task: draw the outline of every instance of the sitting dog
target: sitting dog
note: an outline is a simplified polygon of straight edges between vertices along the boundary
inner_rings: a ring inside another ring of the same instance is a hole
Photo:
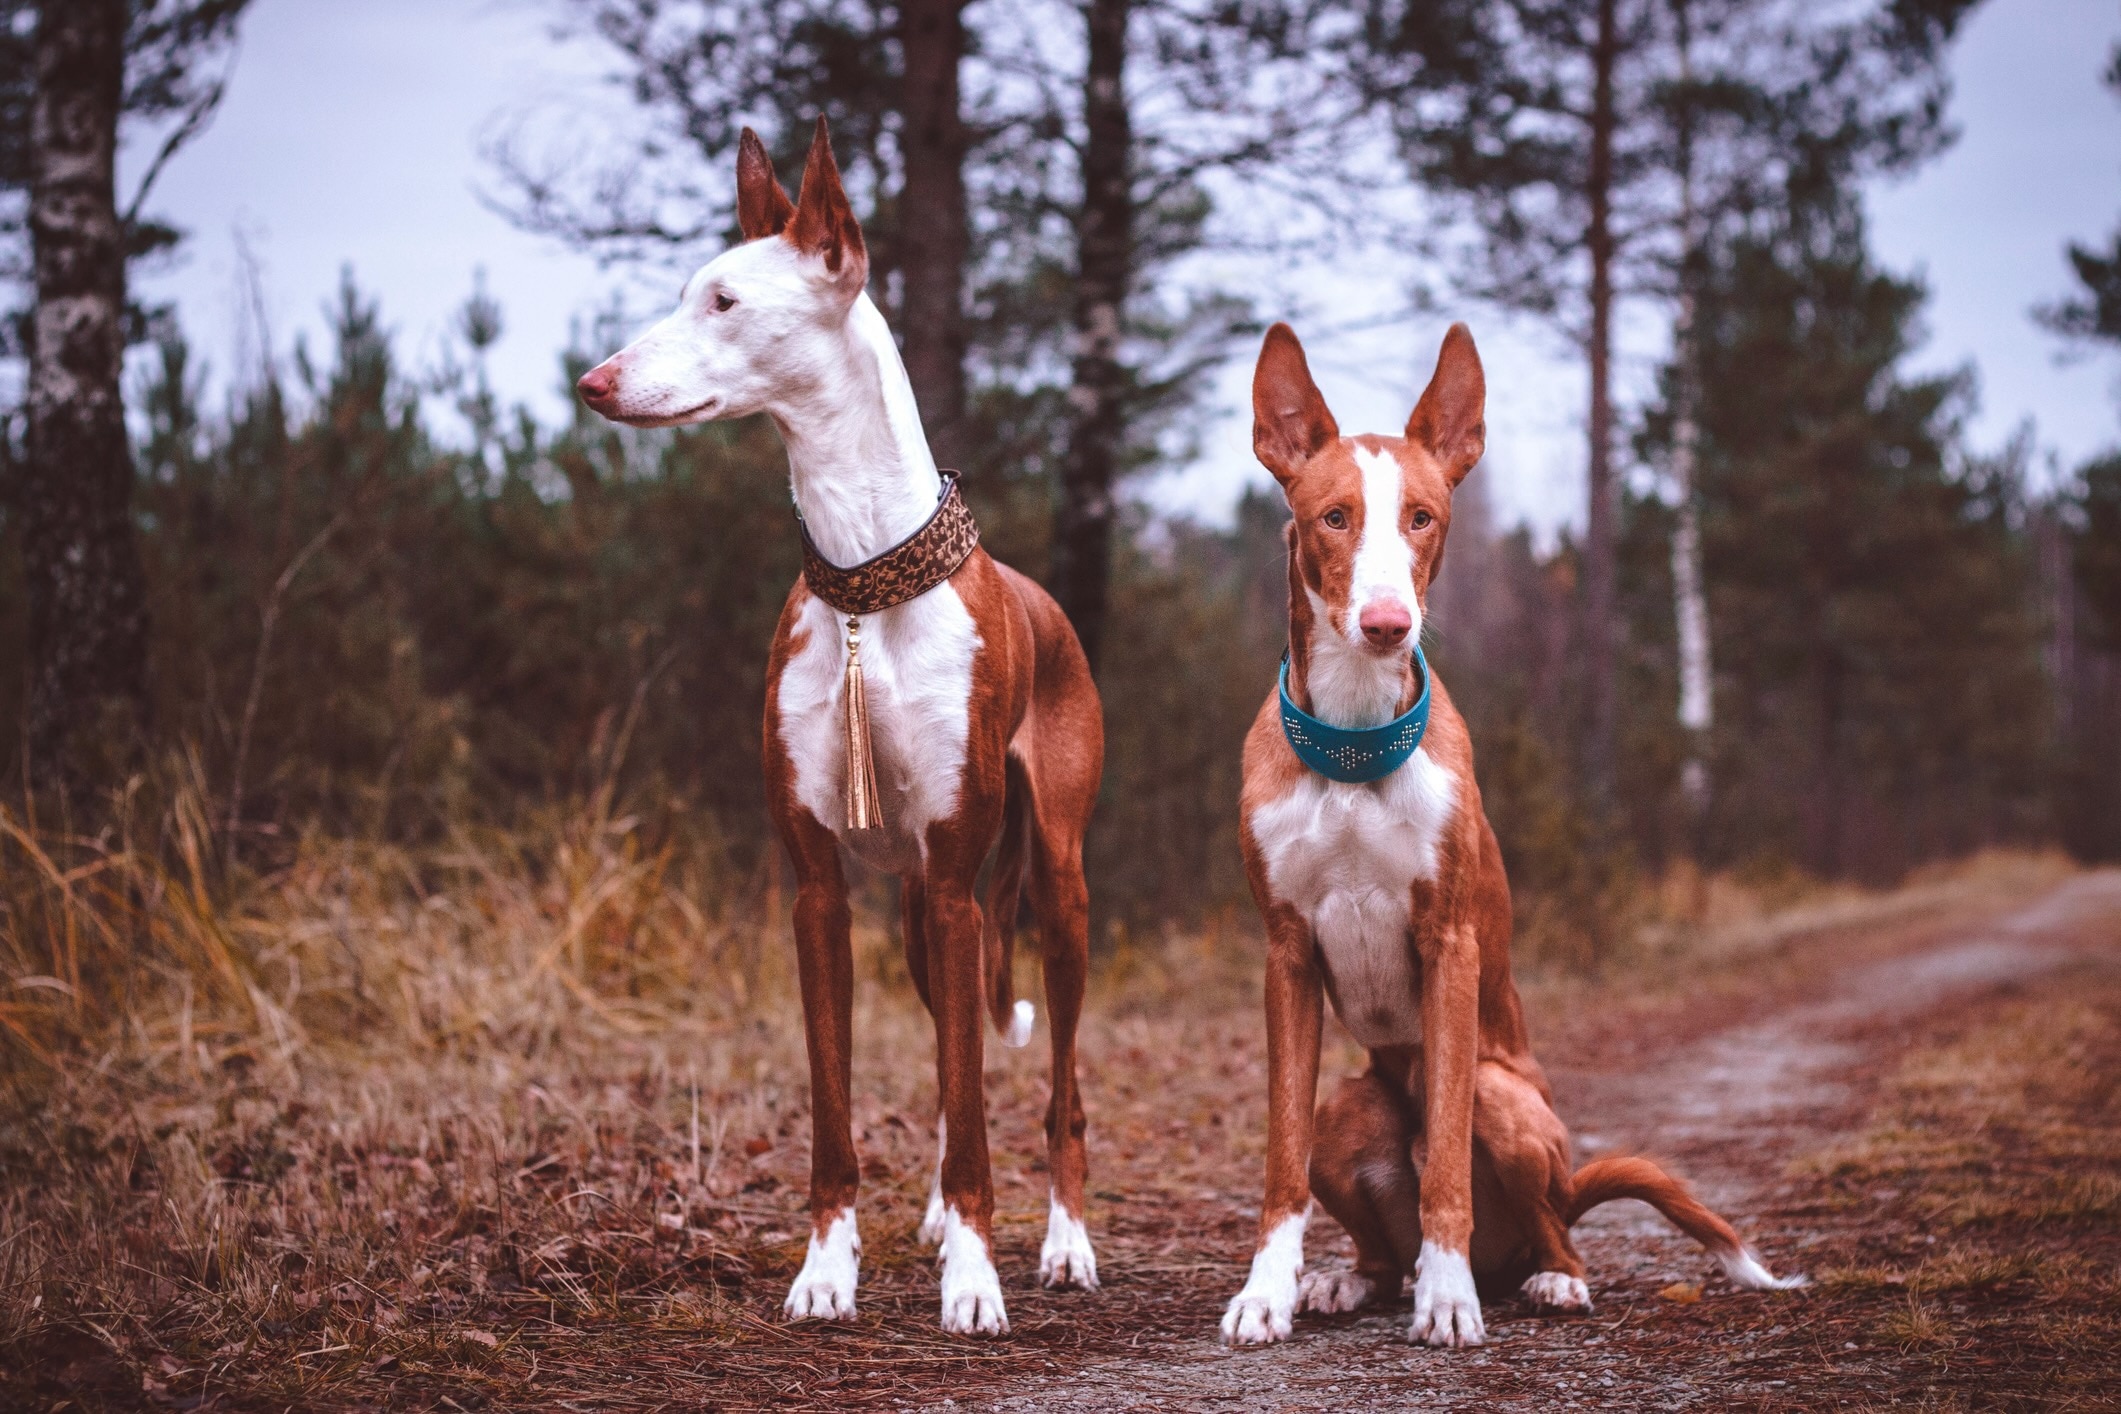
[[[1735,1285],[1758,1290],[1801,1286],[1803,1278],[1775,1279],[1726,1222],[1653,1161],[1639,1157],[1600,1158],[1571,1173],[1569,1138],[1535,1064],[1523,1069],[1485,1060],[1479,1068],[1474,1108],[1473,1227],[1469,1260],[1477,1290],[1492,1297],[1517,1289],[1540,1310],[1587,1314],[1592,1305],[1569,1229],[1593,1208],[1624,1197],[1644,1201],[1709,1250]],[[1403,1276],[1414,1273],[1423,1241],[1419,1198],[1424,1141],[1418,1108],[1408,1097],[1424,1093],[1420,1055],[1407,1047],[1375,1050],[1371,1072],[1344,1081],[1317,1113],[1310,1176],[1313,1194],[1356,1241],[1355,1268],[1304,1275],[1296,1309],[1328,1313],[1350,1311],[1399,1293]]]
[[[1011,935],[1025,884],[1040,929],[1052,1048],[1052,1089],[1046,1119],[1052,1192],[1040,1271],[1046,1286],[1097,1287],[1096,1261],[1082,1220],[1086,1162],[1075,1048],[1088,962],[1088,911],[1081,847],[1103,765],[1101,708],[1082,648],[1058,604],[1033,582],[987,556],[953,483],[934,465],[906,372],[883,317],[865,290],[869,261],[820,117],[796,202],[789,202],[756,135],[744,130],[737,168],[740,242],[687,281],[675,312],[581,378],[579,393],[601,415],[640,427],[668,427],[765,412],[784,437],[806,568],[788,596],[769,656],[763,738],[768,807],[797,873],[794,925],[811,1073],[813,1139],[808,1254],[784,1304],[787,1318],[852,1319],[860,1248],[854,1205],[859,1175],[850,1117],[851,992],[850,909],[841,851],[900,877],[908,970],[937,1030],[939,1164],[922,1236],[941,1245],[941,1326],[954,1334],[1005,1334],[1009,1326],[991,1253],[992,1192],[983,1091],[983,1009],[1013,1046],[1029,1039],[1032,1006],[1011,999]],[[984,917],[975,881],[1000,841]]]
[[[1780,1286],[1723,1222],[1645,1159],[1604,1159],[1571,1174],[1568,1140],[1528,1038],[1510,968],[1511,902],[1500,850],[1482,809],[1467,728],[1418,648],[1427,591],[1442,561],[1454,490],[1484,453],[1484,375],[1469,331],[1454,324],[1402,438],[1341,437],[1291,329],[1278,323],[1267,333],[1254,378],[1254,449],[1290,502],[1288,658],[1245,743],[1241,813],[1246,872],[1267,928],[1268,1126],[1266,1190],[1250,1276],[1221,1323],[1229,1344],[1284,1340],[1298,1309],[1343,1310],[1399,1291],[1402,1274],[1415,1278],[1409,1339],[1447,1346],[1480,1344],[1485,1335],[1477,1282],[1509,1281],[1541,1307],[1585,1311],[1590,1301],[1568,1227],[1590,1207],[1616,1197],[1643,1197],[1711,1248],[1741,1285]],[[1373,1061],[1371,1073],[1342,1087],[1314,1118],[1324,996]],[[1353,1236],[1360,1254],[1354,1272],[1303,1277],[1303,1236],[1312,1190]]]

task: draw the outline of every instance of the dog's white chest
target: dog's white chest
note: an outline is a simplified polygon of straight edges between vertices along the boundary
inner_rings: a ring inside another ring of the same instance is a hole
[[[1456,777],[1419,750],[1406,765],[1381,782],[1362,786],[1337,783],[1307,772],[1291,792],[1254,810],[1249,822],[1275,896],[1293,906],[1312,925],[1338,1015],[1360,1044],[1411,1044],[1419,1039],[1419,991],[1409,928],[1413,884],[1436,877],[1441,836],[1457,801]]]
[[[861,619],[861,661],[884,828],[851,834],[846,830],[846,618],[812,596],[801,610],[806,642],[785,664],[778,687],[779,735],[793,765],[796,799],[868,864],[896,872],[920,867],[929,825],[954,813],[962,781],[968,737],[973,665],[981,642],[972,616],[953,586],[946,583],[914,600]]]

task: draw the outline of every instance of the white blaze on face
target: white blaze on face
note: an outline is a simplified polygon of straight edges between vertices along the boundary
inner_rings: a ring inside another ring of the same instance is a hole
[[[1380,600],[1396,600],[1406,608],[1412,620],[1409,643],[1419,638],[1422,612],[1413,587],[1414,555],[1401,526],[1404,493],[1403,469],[1391,452],[1357,446],[1352,454],[1362,475],[1363,521],[1351,575],[1349,602],[1343,632],[1359,647],[1365,640],[1359,623],[1364,606]]]

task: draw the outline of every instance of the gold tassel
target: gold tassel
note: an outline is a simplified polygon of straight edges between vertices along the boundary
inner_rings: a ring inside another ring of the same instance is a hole
[[[848,620],[848,663],[845,684],[847,719],[847,782],[846,805],[848,827],[854,831],[882,826],[881,808],[875,781],[875,772],[863,677],[859,657],[859,621],[851,615]]]

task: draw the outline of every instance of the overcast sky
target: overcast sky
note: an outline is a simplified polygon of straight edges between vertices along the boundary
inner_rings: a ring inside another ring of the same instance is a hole
[[[551,39],[552,6],[531,0],[253,0],[230,93],[212,129],[169,168],[151,205],[193,234],[176,265],[144,282],[149,298],[173,300],[199,351],[220,375],[255,357],[237,253],[247,246],[261,270],[266,322],[282,355],[299,334],[323,350],[323,306],[346,264],[381,301],[404,362],[417,369],[440,361],[453,315],[481,269],[507,320],[490,366],[499,392],[553,420],[563,414],[557,360],[574,324],[623,288],[634,307],[648,308],[649,286],[512,228],[480,202],[480,142],[516,114],[593,92],[602,57]],[[1974,365],[1981,389],[1975,443],[1992,448],[2029,419],[2043,454],[2069,467],[2121,438],[2121,360],[2106,354],[2062,362],[2059,344],[2029,321],[2029,307],[2067,289],[2064,242],[2103,240],[2121,218],[2121,107],[2097,81],[2121,22],[2113,0],[1988,0],[1962,35],[1953,58],[1960,143],[1916,177],[1872,194],[1874,247],[1888,268],[1923,273],[1933,292],[1920,370]],[[1480,473],[1503,516],[1549,530],[1580,517],[1583,379],[1573,359],[1544,332],[1476,310],[1451,310],[1471,320],[1489,366],[1490,454]],[[1345,430],[1396,430],[1433,361],[1445,317],[1311,348],[1323,387]],[[1249,454],[1248,349],[1217,380],[1219,415],[1198,462],[1149,490],[1156,502],[1218,516],[1259,471]],[[1295,270],[1289,281],[1321,323],[1361,310],[1377,288]],[[1639,355],[1622,376],[1642,379],[1649,362]]]

